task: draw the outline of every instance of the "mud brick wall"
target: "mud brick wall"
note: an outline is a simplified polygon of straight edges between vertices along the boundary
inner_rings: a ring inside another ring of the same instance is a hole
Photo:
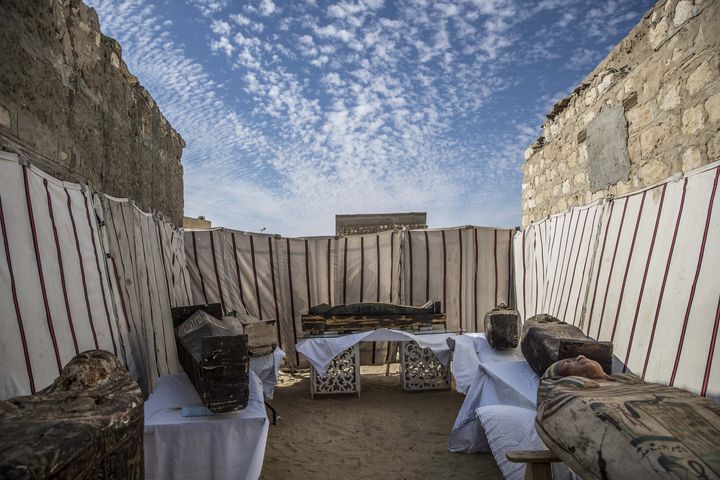
[[[98,190],[115,196],[132,198],[143,210],[160,212],[176,225],[182,225],[183,199],[183,171],[180,159],[185,143],[164,117],[148,92],[129,71],[123,60],[118,42],[102,34],[96,12],[78,0],[3,0],[0,4],[0,149],[21,153],[32,162],[61,179],[88,183]]]
[[[680,172],[685,172],[720,159],[720,0],[660,0],[637,25],[572,93],[554,106],[543,126],[543,134],[525,151],[524,178],[522,187],[523,225],[609,195],[620,195],[643,188]]]

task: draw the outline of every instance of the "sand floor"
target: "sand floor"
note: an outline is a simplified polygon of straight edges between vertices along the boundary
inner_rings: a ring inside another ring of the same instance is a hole
[[[491,454],[453,454],[446,449],[452,425],[464,398],[455,391],[409,392],[402,391],[396,365],[387,378],[384,367],[362,367],[361,399],[351,396],[322,397],[311,401],[309,394],[309,373],[283,374],[271,403],[276,409],[281,418],[275,426],[271,425],[264,463],[262,479],[423,479],[498,479],[502,478]]]

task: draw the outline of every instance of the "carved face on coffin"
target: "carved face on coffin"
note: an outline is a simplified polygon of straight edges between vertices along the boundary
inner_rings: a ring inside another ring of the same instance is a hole
[[[572,376],[579,376],[592,379],[604,378],[607,377],[600,364],[593,360],[589,359],[582,355],[579,356],[558,361],[555,365],[551,366],[553,369],[553,376],[561,377]]]

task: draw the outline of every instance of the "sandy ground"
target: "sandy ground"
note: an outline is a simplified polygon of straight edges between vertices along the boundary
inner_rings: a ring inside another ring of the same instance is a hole
[[[452,425],[464,398],[455,391],[404,392],[401,387],[396,365],[387,378],[384,367],[362,367],[361,399],[351,396],[322,397],[311,401],[309,394],[309,373],[283,374],[271,403],[276,409],[281,418],[275,426],[271,425],[264,463],[262,479],[411,479],[498,479],[502,478],[491,454],[455,454],[448,451],[447,444]]]

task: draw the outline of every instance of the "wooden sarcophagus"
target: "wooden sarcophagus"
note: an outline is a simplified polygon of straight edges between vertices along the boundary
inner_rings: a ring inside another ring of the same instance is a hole
[[[612,342],[600,342],[590,339],[578,328],[547,314],[540,314],[527,319],[524,324],[522,330],[521,350],[528,363],[535,372],[542,376],[549,366],[561,359],[575,357],[582,355],[598,362],[606,373],[612,373],[612,356],[613,346]]]
[[[518,346],[520,340],[521,326],[521,320],[519,312],[515,309],[509,308],[504,304],[500,304],[495,308],[484,315],[484,328],[486,339],[492,348],[499,350],[514,348]]]
[[[180,362],[205,406],[213,413],[223,413],[241,410],[247,406],[249,393],[249,370],[248,337],[242,331],[242,326],[234,319],[228,318],[222,320],[211,315],[199,305],[195,312],[182,322],[180,315],[174,316],[176,342]]]
[[[53,384],[34,395],[18,397],[0,402],[0,479],[143,479],[143,397],[140,389],[114,355],[105,351],[94,350],[79,354],[68,363]]]
[[[242,314],[230,314],[231,317],[230,322],[236,320],[242,325],[243,333],[248,336],[248,352],[251,357],[263,356],[273,353],[277,345],[277,320],[260,320],[252,315]]]
[[[570,468],[584,479],[592,480],[687,479],[720,479],[720,405],[682,389],[646,382],[631,374],[614,374],[605,378],[591,379],[575,376],[559,378],[542,378],[538,392],[538,408],[535,428],[545,444]]]
[[[310,308],[308,314],[301,316],[303,332],[314,334],[321,334],[329,332],[343,333],[373,330],[379,328],[430,328],[436,325],[446,326],[446,316],[441,310],[441,305],[439,301],[432,300],[420,307],[383,303],[367,303],[344,304],[333,306],[322,304]]]

